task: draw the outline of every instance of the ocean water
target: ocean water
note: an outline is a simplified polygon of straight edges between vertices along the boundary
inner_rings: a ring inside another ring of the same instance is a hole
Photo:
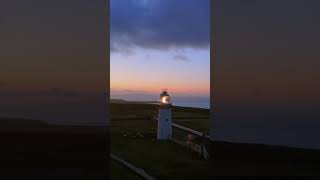
[[[210,102],[190,102],[178,101],[176,102],[172,102],[173,106],[189,107],[202,108],[206,109],[210,109]]]

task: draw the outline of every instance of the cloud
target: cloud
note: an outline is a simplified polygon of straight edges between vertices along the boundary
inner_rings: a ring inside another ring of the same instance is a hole
[[[122,99],[132,101],[144,101],[155,100],[155,102],[158,98],[159,94],[155,93],[147,92],[149,91],[140,90],[122,89],[115,89],[111,88],[110,95],[111,99]]]
[[[182,55],[176,55],[172,58],[175,60],[179,61],[183,61],[188,62],[192,60],[187,57],[188,56]]]
[[[165,50],[175,48],[208,48],[210,43],[210,0],[182,0],[160,0],[154,1],[148,0],[144,1],[132,0],[111,0],[110,30],[111,32],[111,52],[120,52],[124,49],[129,49],[137,47],[144,48]]]
[[[147,91],[141,90],[125,89],[117,89],[111,88],[110,90],[111,95],[116,95],[131,94],[152,94],[152,93]]]

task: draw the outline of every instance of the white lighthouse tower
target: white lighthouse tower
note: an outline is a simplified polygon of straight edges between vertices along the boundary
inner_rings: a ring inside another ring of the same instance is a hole
[[[169,94],[168,95],[166,88],[160,95],[159,103],[158,122],[157,139],[159,140],[163,140],[170,139],[172,135],[172,124],[171,105],[171,100]]]

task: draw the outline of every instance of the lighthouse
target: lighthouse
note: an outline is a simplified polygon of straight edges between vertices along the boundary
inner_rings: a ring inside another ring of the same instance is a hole
[[[166,89],[160,94],[159,103],[158,121],[157,138],[159,140],[166,140],[171,138],[172,134],[172,124],[171,105],[171,100],[169,95]]]

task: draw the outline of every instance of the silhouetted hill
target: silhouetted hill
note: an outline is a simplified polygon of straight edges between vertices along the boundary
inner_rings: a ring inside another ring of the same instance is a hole
[[[46,122],[38,120],[27,119],[19,118],[0,118],[0,129],[6,128],[23,127],[44,127],[49,125]]]
[[[110,103],[128,103],[128,101],[120,99],[110,99]]]

